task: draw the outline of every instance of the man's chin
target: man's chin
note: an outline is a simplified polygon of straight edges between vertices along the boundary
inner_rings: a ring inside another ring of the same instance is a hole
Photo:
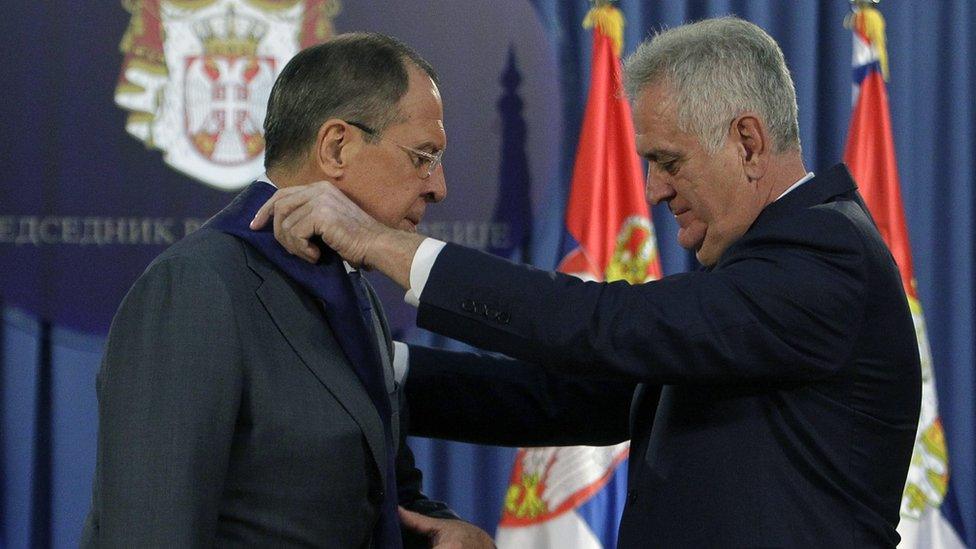
[[[710,259],[706,242],[707,232],[700,235],[692,235],[687,232],[687,229],[679,229],[677,237],[677,243],[686,250],[694,252],[697,260],[703,265],[710,266],[706,261]],[[711,257],[711,264],[715,264],[715,259]]]
[[[702,247],[704,242],[704,238],[697,238],[691,239],[681,238],[685,235],[679,234],[677,240],[678,245],[685,249],[685,250],[693,252],[697,255],[700,251]]]
[[[718,258],[714,257],[706,251],[705,252],[700,248],[695,251],[696,258],[700,264],[706,267],[712,267],[716,263]]]
[[[716,264],[729,246],[729,242],[718,239],[710,239],[703,242],[701,246],[696,251],[696,258],[704,267],[711,267]]]
[[[679,225],[676,236],[677,243],[683,248],[690,251],[695,250],[701,247],[707,234],[707,228],[695,220],[683,227]]]

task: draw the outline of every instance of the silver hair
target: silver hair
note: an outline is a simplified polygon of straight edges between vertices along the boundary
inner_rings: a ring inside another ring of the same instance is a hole
[[[754,112],[763,119],[771,135],[772,147],[775,152],[800,151],[797,108],[795,88],[781,50],[773,38],[758,26],[735,17],[724,17],[705,20],[663,31],[641,44],[625,62],[625,91],[632,102],[648,85],[666,84],[677,105],[679,129],[696,136],[703,147],[711,153],[719,150],[727,134],[730,122],[744,112]]]

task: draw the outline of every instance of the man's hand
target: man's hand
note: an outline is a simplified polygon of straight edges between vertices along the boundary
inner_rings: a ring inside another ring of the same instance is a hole
[[[323,181],[307,185],[280,189],[260,208],[250,225],[251,229],[260,229],[273,217],[275,238],[290,252],[314,264],[320,258],[320,250],[309,240],[317,234],[331,248],[351,264],[357,266],[367,265],[367,250],[381,232],[393,230],[376,221],[362,210],[329,182]]]
[[[319,235],[324,243],[352,265],[379,270],[405,289],[410,289],[409,275],[414,255],[424,236],[390,228],[372,218],[329,182],[322,181],[313,184],[280,189],[260,208],[249,227],[254,230],[260,229],[273,217],[275,238],[291,253],[313,263],[317,262],[321,252],[309,239]]]
[[[479,528],[469,523],[459,520],[434,518],[410,511],[400,507],[399,512],[402,524],[406,528],[428,537],[433,549],[457,549],[478,548],[491,549],[495,546],[490,536]]]

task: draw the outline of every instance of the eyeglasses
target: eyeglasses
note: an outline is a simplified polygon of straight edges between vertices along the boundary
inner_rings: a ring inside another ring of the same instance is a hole
[[[417,173],[420,178],[425,180],[429,178],[441,163],[445,151],[441,150],[433,154],[403,145],[390,139],[383,137],[374,129],[364,124],[353,121],[345,121],[346,123],[359,129],[365,133],[375,137],[380,140],[389,142],[404,150],[412,155],[411,160],[417,170]]]

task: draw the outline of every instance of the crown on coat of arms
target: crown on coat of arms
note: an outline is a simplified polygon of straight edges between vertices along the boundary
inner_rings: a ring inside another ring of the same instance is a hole
[[[256,55],[257,48],[262,38],[268,30],[266,24],[256,19],[237,15],[232,6],[226,13],[208,18],[194,25],[194,32],[200,38],[206,55],[233,57],[252,56]]]

